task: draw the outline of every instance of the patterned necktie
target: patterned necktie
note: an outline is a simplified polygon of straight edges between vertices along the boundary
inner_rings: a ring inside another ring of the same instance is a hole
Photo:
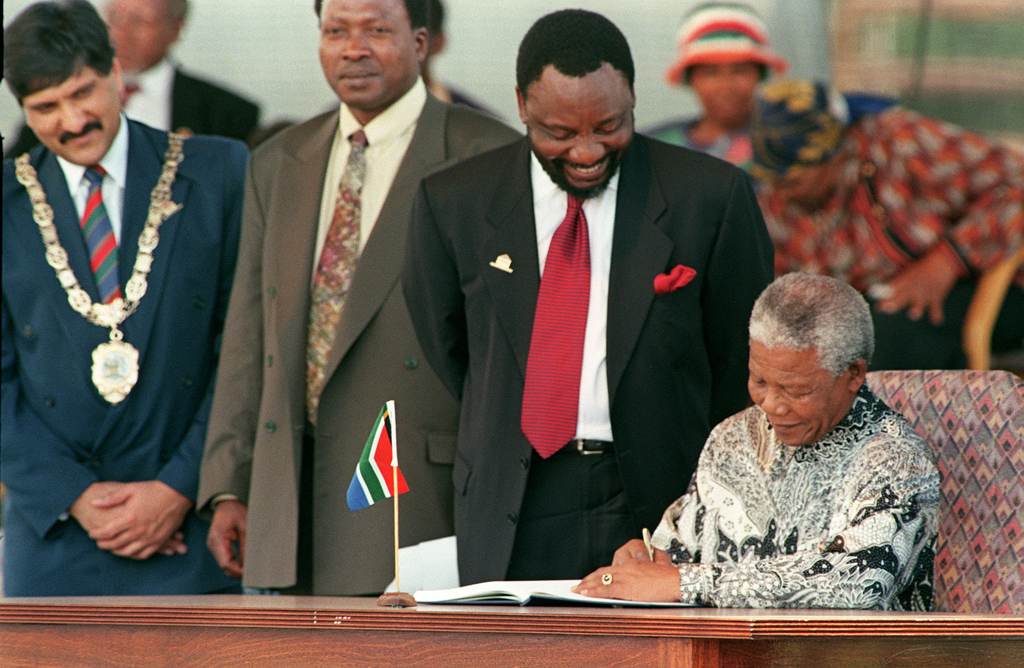
[[[101,302],[108,303],[121,296],[118,273],[118,251],[117,243],[102,197],[101,183],[106,172],[98,164],[86,169],[84,177],[88,183],[88,192],[86,204],[80,224],[85,238],[90,256],[91,268],[95,277]]]
[[[307,362],[307,413],[311,422],[315,424],[319,400],[325,381],[325,367],[336,333],[347,293],[358,262],[360,246],[361,190],[365,174],[365,149],[368,141],[361,128],[350,136],[351,149],[340,184],[334,212],[315,274],[312,287],[308,329]]]
[[[548,252],[540,285],[527,364],[522,405],[521,425],[529,441],[541,457],[548,458],[575,437],[578,415],[580,381],[590,290],[590,253],[587,223],[580,200],[569,195],[567,215],[554,234]]]

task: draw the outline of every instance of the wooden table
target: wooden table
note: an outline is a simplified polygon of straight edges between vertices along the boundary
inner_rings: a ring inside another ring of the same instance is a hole
[[[160,666],[173,667],[272,666],[276,668],[330,666],[585,666],[712,667],[809,666],[826,668],[879,667],[918,667],[1021,668],[1024,664],[1024,616],[885,613],[867,611],[759,610],[683,608],[428,606],[406,609],[379,608],[374,599],[270,596],[208,596],[204,597],[137,597],[0,599],[0,666]]]

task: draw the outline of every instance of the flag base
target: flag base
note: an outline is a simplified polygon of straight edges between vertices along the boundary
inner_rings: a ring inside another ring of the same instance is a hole
[[[402,608],[409,607],[416,607],[417,604],[413,596],[404,592],[389,592],[381,595],[377,601],[377,606],[388,607],[398,607]]]

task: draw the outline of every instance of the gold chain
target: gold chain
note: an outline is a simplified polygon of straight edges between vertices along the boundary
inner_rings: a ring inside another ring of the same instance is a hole
[[[131,276],[125,288],[125,298],[118,297],[108,304],[96,304],[82,287],[68,264],[68,253],[62,246],[53,222],[54,214],[47,202],[44,190],[39,182],[37,173],[30,163],[28,152],[15,159],[17,180],[26,188],[32,202],[33,218],[37,224],[44,243],[47,262],[54,269],[58,280],[67,293],[70,306],[92,323],[112,330],[111,339],[120,340],[117,327],[136,310],[148,287],[147,277],[153,262],[153,253],[159,242],[158,229],[164,221],[183,206],[170,200],[170,190],[176,176],[178,166],[183,157],[182,147],[184,136],[171,132],[161,174],[152,192],[146,222],[138,241],[138,251]]]

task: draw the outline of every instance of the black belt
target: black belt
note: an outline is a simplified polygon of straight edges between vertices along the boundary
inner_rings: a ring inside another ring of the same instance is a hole
[[[614,450],[612,442],[603,441],[588,439],[573,439],[567,444],[569,448],[576,450],[580,454],[586,455],[612,453]]]

